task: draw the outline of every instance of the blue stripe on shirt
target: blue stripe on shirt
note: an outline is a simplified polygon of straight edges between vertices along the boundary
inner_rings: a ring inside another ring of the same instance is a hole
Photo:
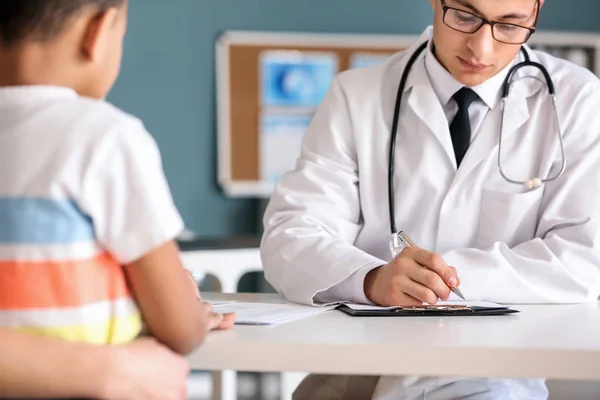
[[[0,197],[0,243],[11,244],[65,244],[90,241],[95,238],[92,220],[81,211],[73,201],[66,199],[20,198]]]

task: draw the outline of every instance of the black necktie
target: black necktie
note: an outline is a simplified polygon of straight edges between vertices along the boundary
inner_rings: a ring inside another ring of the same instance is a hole
[[[460,166],[462,160],[470,144],[471,138],[471,127],[468,109],[471,103],[477,99],[478,95],[471,89],[464,87],[456,92],[453,97],[458,106],[458,111],[450,126],[450,131],[454,149],[457,165],[457,167]]]

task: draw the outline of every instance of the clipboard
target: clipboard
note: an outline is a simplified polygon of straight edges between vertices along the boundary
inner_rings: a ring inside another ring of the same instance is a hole
[[[372,307],[360,309],[352,308],[352,305],[344,304],[340,304],[336,309],[349,315],[355,317],[440,317],[463,316],[499,316],[519,313],[521,311],[500,305],[487,306],[475,305],[451,305],[447,304],[441,305],[429,305],[401,307]]]

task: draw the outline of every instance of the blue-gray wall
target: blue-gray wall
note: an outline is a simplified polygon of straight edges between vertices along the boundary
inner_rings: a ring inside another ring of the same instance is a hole
[[[258,230],[260,221],[257,217],[258,203],[253,200],[230,200],[223,196],[216,183],[216,130],[214,42],[224,30],[257,30],[368,33],[401,33],[418,34],[431,20],[432,15],[428,0],[130,0],[129,26],[121,75],[109,97],[114,104],[143,119],[147,127],[156,139],[161,150],[165,170],[177,205],[188,227],[202,236],[220,236],[252,234]],[[599,31],[600,0],[547,0],[539,25],[540,29],[590,31]]]

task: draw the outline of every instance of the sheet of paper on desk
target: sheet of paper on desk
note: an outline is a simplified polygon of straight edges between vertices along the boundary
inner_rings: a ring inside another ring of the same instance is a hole
[[[387,307],[371,305],[360,304],[348,303],[344,303],[344,305],[354,310],[360,311],[371,310],[391,310],[399,308],[400,307],[394,306]]]
[[[302,305],[285,303],[286,304],[258,303],[251,303],[238,302],[230,304],[214,305],[214,311],[221,313],[236,312],[236,325],[276,325],[316,315],[331,310],[336,307],[314,307]]]
[[[227,304],[235,303],[237,301],[209,301],[210,304],[214,306],[226,305]]]
[[[491,302],[454,300],[452,301],[440,301],[434,305],[439,306],[452,306],[450,305],[459,306],[477,307],[494,308],[501,308],[505,306]],[[368,310],[392,310],[400,307],[393,306],[389,307],[376,306],[372,305],[357,304],[347,303],[345,305],[352,309],[361,311]]]

